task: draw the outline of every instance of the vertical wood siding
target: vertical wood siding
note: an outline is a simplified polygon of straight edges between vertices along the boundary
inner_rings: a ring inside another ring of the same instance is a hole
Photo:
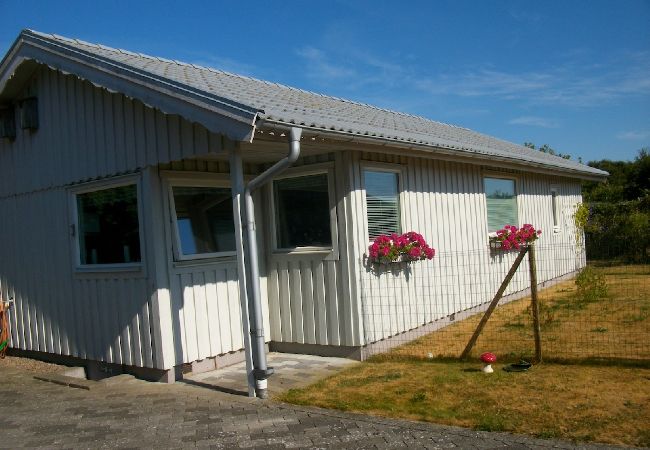
[[[215,261],[209,259],[175,263],[171,247],[168,247],[166,264],[169,274],[172,305],[172,317],[173,335],[167,338],[174,340],[175,350],[175,364],[181,364],[216,356],[243,349],[241,308],[239,295],[237,263],[235,257],[228,257]],[[187,171],[209,173],[229,173],[229,164],[222,161],[183,160],[160,166],[161,169],[179,172]],[[171,213],[167,190],[162,195],[164,205],[167,242],[174,240],[171,226]],[[264,328],[269,329],[269,318],[266,298],[263,299]],[[264,219],[258,205],[258,230],[262,231],[264,227]],[[266,276],[261,278],[261,290],[264,296],[266,292]],[[264,245],[264,235],[260,232],[257,237],[262,249]],[[244,169],[247,174],[255,170],[253,166],[245,165]],[[256,195],[254,199],[259,206],[260,196]],[[260,273],[264,273],[263,259]]]
[[[24,96],[38,96],[40,127],[34,132],[18,129],[15,141],[0,139],[0,213],[0,290],[4,298],[14,297],[16,302],[11,311],[11,346],[20,349],[41,351],[121,364],[149,367],[165,368],[162,361],[156,360],[152,329],[158,325],[151,320],[158,315],[151,309],[151,298],[156,289],[155,274],[147,272],[147,263],[141,273],[81,274],[74,272],[71,240],[69,234],[68,188],[82,182],[127,173],[138,173],[143,167],[161,164],[178,165],[170,161],[207,154],[224,154],[230,143],[224,138],[175,116],[166,115],[124,95],[109,92],[77,78],[40,66],[25,89]],[[227,297],[216,299],[229,305],[237,295],[233,287],[235,272],[205,268],[202,272],[182,274],[184,280],[203,281],[203,291],[197,287],[191,293],[196,308],[203,307],[211,318],[215,315],[212,292],[225,292]],[[218,344],[212,334],[195,350],[190,345],[184,354],[202,356],[218,348],[240,348],[241,332],[225,339],[231,344]],[[219,171],[225,163],[193,161],[186,164],[194,170]],[[204,321],[196,324],[199,336],[214,331]],[[146,247],[168,244],[150,241],[147,230],[143,230]],[[155,223],[162,226],[161,218],[148,218],[141,223]],[[171,330],[162,330],[163,339],[173,339]],[[167,261],[150,266],[167,271]],[[220,319],[234,322],[238,317],[234,314]],[[190,289],[183,287],[182,293],[190,298]],[[143,255],[156,253],[143,250]],[[146,215],[152,210],[144,208]]]
[[[352,167],[346,153],[338,153],[327,156],[308,157],[301,159],[297,165],[307,165],[329,161],[334,163],[334,179],[329,181],[335,192],[335,204],[337,215],[338,255],[331,253],[297,253],[293,254],[275,253],[271,250],[272,238],[267,236],[268,243],[264,250],[268,265],[268,293],[270,336],[273,341],[307,344],[356,346],[361,345],[358,329],[361,318],[359,305],[355,302],[353,276],[349,269],[354,266],[355,251],[356,225],[350,219],[352,210],[357,207],[349,193],[353,188],[350,184]],[[273,220],[271,208],[266,208],[262,217],[266,220]],[[271,191],[267,191],[266,205],[270,204]]]
[[[403,168],[402,189],[403,231],[418,231],[438,251],[434,260],[385,269],[371,270],[360,257],[356,265],[356,280],[363,324],[361,331],[364,343],[370,343],[417,327],[427,323],[490,301],[516,256],[516,252],[492,253],[488,250],[488,233],[482,167],[443,161],[355,152],[353,166],[360,167],[368,161],[393,164]],[[545,231],[538,243],[538,281],[543,282],[577,270],[584,265],[584,251],[576,249],[572,216],[575,206],[581,199],[579,183],[560,178],[517,173],[517,182],[519,223],[532,223]],[[358,170],[352,170],[353,176],[359,178],[350,182],[355,188],[351,194],[357,207],[352,209],[353,221],[359,229],[355,239],[357,256],[367,252],[367,240],[364,191]],[[553,233],[550,184],[558,186],[562,228],[559,233]],[[528,288],[528,263],[525,259],[505,294],[517,292]]]
[[[221,136],[209,132],[201,126],[192,124],[175,115],[166,115],[122,94],[112,93],[74,77],[40,66],[25,90],[25,96],[33,95],[38,97],[40,128],[34,132],[18,128],[16,140],[12,143],[4,139],[0,140],[0,166],[14,169],[4,171],[0,181],[0,198],[15,194],[54,188],[97,178],[136,171],[144,167],[212,153],[223,153],[229,142]]]
[[[16,141],[0,140],[0,167],[7,168],[0,179],[0,290],[5,298],[14,297],[17,301],[11,311],[11,346],[130,365],[165,368],[155,359],[151,303],[154,275],[145,271],[131,274],[76,274],[73,270],[68,218],[67,189],[78,183],[160,165],[164,169],[228,173],[227,163],[195,159],[207,153],[223,154],[228,141],[176,116],[168,116],[120,94],[111,93],[76,78],[41,67],[24,93],[38,96],[41,122],[38,132],[19,130]],[[481,168],[477,166],[347,150],[325,158],[334,161],[339,258],[326,258],[322,254],[272,255],[262,232],[272,219],[266,206],[258,211],[263,270],[262,292],[269,292],[265,321],[271,340],[326,345],[361,345],[395,334],[489,300],[484,293],[496,291],[502,274],[514,259],[513,253],[492,258],[487,251],[486,209]],[[193,265],[173,265],[170,248],[166,248],[167,262],[156,261],[155,270],[165,270],[172,298],[172,328],[162,338],[174,340],[176,363],[187,362],[241,349],[242,338],[235,260]],[[375,161],[403,166],[403,230],[418,230],[439,251],[433,262],[414,264],[409,277],[367,272],[362,263],[367,247],[364,191],[361,178],[361,161]],[[572,210],[580,198],[580,184],[563,179],[518,173],[519,222],[530,222],[546,230],[540,242],[540,282],[570,272],[584,264],[584,253],[572,259],[561,244],[573,243]],[[550,183],[559,186],[562,232],[552,233]],[[522,269],[508,292],[514,292],[526,285],[527,273]],[[170,245],[169,229],[165,243],[150,241],[144,229],[146,245]],[[302,159],[301,164],[323,162],[323,156]],[[169,220],[149,216],[151,224],[161,220],[169,228]]]
[[[268,292],[271,338],[275,341],[327,345],[362,345],[397,334],[489,301],[516,257],[516,253],[489,253],[488,234],[482,167],[473,165],[392,155],[349,151],[336,154],[336,188],[339,243],[339,259],[329,260],[324,255],[310,254],[279,255],[269,252]],[[402,199],[403,231],[414,230],[420,232],[438,250],[434,260],[410,265],[407,269],[373,272],[364,264],[363,256],[367,251],[367,238],[364,188],[362,182],[363,164],[376,162],[402,169]],[[548,176],[510,173],[517,178],[519,223],[531,223],[545,231],[538,244],[538,278],[540,282],[572,272],[584,264],[584,252],[570,250],[575,238],[571,217],[575,204],[581,200],[579,183]],[[562,229],[560,233],[553,233],[550,184],[559,186]],[[505,294],[517,292],[528,287],[528,267],[526,259]],[[263,217],[271,217],[270,210]]]
[[[10,310],[11,346],[15,348],[67,355],[119,364],[154,367],[147,280],[144,273],[105,275],[94,277],[73,274],[67,207],[67,193],[61,189],[31,193],[0,199],[0,210],[5,212],[0,223],[0,290],[4,299],[14,297],[15,303]]]
[[[238,282],[235,263],[204,265],[176,270],[172,279],[172,303],[174,330],[176,346],[176,364],[198,360],[242,349],[243,344]]]

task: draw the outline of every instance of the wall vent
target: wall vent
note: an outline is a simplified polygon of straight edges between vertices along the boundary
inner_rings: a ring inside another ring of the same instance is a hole
[[[16,136],[16,131],[15,112],[13,107],[7,107],[9,108],[0,109],[0,138],[7,138],[13,140]]]
[[[20,116],[21,128],[23,129],[34,130],[38,129],[39,125],[38,108],[38,102],[36,97],[32,97],[21,100]]]

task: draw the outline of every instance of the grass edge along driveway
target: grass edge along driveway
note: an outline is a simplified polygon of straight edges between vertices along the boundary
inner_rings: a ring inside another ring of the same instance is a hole
[[[524,373],[509,373],[502,370],[503,365],[495,364],[495,374],[486,375],[480,371],[480,363],[443,362],[439,361],[386,361],[380,359],[363,363],[303,389],[294,389],[280,396],[279,400],[294,404],[315,406],[387,417],[408,419],[466,427],[487,431],[503,431],[526,434],[544,438],[555,438],[636,446],[650,446],[650,369],[634,367],[541,364]]]

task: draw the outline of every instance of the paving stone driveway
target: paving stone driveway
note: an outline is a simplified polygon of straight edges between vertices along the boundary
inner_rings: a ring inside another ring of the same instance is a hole
[[[260,401],[182,382],[171,385],[150,383],[122,376],[107,383],[95,383],[88,391],[34,379],[33,374],[17,368],[0,367],[0,448],[34,447],[55,448],[171,448],[201,447],[222,448],[254,447],[267,448],[503,448],[520,449],[547,448],[577,448],[566,442],[546,441],[500,433],[475,432],[459,428],[384,419],[312,408],[301,408],[270,401]]]

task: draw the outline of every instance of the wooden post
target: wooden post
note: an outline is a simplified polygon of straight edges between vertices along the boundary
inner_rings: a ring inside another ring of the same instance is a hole
[[[529,265],[531,289],[531,304],[533,316],[533,326],[535,345],[535,360],[538,364],[542,362],[541,335],[539,315],[539,308],[537,287],[536,264],[535,247],[533,242],[529,246]]]
[[[474,333],[460,357],[463,360],[467,358],[486,323],[493,312],[511,280],[522,261],[529,247],[525,247],[520,250],[520,252],[506,276],[492,301],[478,325]]]

